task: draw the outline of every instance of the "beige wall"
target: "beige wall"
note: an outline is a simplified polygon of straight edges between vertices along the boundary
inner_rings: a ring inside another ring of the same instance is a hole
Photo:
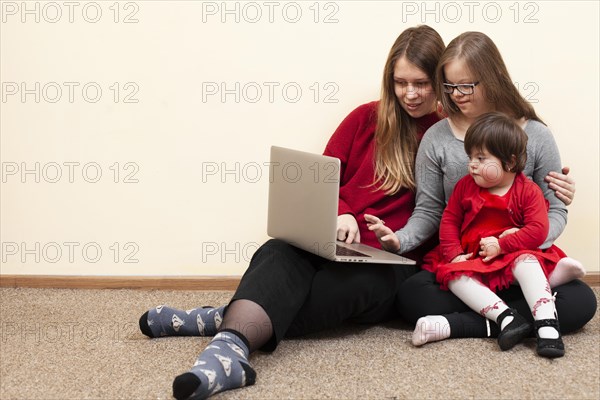
[[[267,152],[271,143],[319,153],[343,117],[359,104],[378,98],[381,71],[390,46],[402,29],[425,22],[438,30],[446,42],[465,30],[480,30],[493,38],[503,54],[515,82],[550,127],[561,150],[563,164],[570,166],[578,185],[575,203],[569,208],[569,224],[558,244],[593,271],[599,271],[598,160],[599,61],[598,2],[374,2],[360,1],[314,2],[194,2],[190,1],[68,2],[3,1],[0,42],[2,94],[1,127],[2,188],[1,195],[2,274],[147,275],[241,275],[254,249],[266,239]]]

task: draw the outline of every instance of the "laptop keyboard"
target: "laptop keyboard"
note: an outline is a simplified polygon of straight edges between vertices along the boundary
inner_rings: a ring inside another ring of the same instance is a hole
[[[336,256],[352,256],[369,258],[371,256],[351,249],[338,245],[336,245]]]

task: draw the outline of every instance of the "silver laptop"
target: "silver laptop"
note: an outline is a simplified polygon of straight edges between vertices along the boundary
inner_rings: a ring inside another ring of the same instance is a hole
[[[285,241],[299,248],[333,261],[350,262],[360,262],[415,265],[415,261],[386,251],[362,244],[347,244],[337,240],[337,220],[340,173],[340,160],[336,158],[279,147],[271,146],[267,232],[269,236]]]

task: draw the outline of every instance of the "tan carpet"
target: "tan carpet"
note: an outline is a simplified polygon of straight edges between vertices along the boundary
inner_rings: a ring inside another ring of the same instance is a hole
[[[554,361],[536,356],[534,341],[529,341],[508,352],[500,352],[494,339],[449,340],[415,348],[410,344],[411,328],[401,322],[371,327],[348,326],[302,339],[284,341],[274,354],[255,353],[250,359],[259,376],[254,386],[217,395],[215,399],[233,398],[246,399],[364,399],[600,399],[600,323],[598,315],[579,333],[565,337],[566,356]],[[163,303],[182,308],[223,304],[229,299],[231,292],[203,292],[110,290],[0,289],[1,349],[0,399],[170,399],[172,378],[189,369],[198,353],[208,342],[209,338],[182,338],[148,339],[138,331],[137,320],[144,311],[155,305]]]

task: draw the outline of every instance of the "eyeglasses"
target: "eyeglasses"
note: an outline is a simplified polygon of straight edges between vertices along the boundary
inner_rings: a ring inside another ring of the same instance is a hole
[[[476,83],[464,84],[455,84],[443,83],[444,88],[444,92],[448,94],[452,94],[456,88],[461,94],[466,95],[472,95],[474,92],[474,88],[480,83],[478,82],[474,82]]]

